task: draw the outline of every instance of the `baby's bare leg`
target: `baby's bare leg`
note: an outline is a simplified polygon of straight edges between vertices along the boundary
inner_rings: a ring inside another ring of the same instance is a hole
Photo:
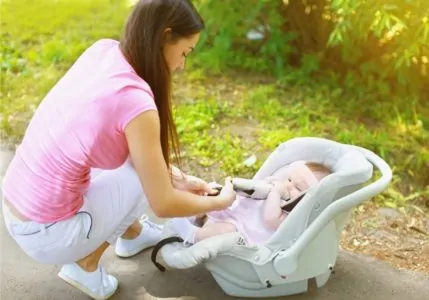
[[[221,222],[215,223],[209,222],[205,224],[204,225],[204,226],[196,231],[195,238],[195,242],[198,242],[207,238],[218,235],[237,231],[236,227],[232,224],[227,222]]]
[[[237,231],[234,225],[224,222],[215,223],[211,221],[205,223],[203,227],[199,227],[194,225],[188,218],[173,218],[169,220],[170,224],[178,234],[183,240],[192,244],[209,237],[221,234],[226,233]]]

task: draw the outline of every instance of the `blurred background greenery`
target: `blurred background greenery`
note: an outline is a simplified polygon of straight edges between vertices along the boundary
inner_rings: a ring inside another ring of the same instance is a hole
[[[229,0],[194,0],[207,24],[196,52],[187,63],[185,72],[175,76],[174,89],[175,113],[187,168],[194,174],[219,180],[225,175],[251,176],[279,143],[296,136],[317,136],[366,147],[383,157],[393,167],[394,179],[388,190],[374,200],[378,204],[394,207],[414,205],[424,208],[429,205],[429,5],[426,0]],[[62,0],[16,1],[2,0],[1,5],[1,88],[0,127],[3,142],[18,143],[33,112],[43,97],[87,46],[102,38],[118,39],[129,10],[135,1],[109,0]],[[257,161],[248,161],[251,156]]]

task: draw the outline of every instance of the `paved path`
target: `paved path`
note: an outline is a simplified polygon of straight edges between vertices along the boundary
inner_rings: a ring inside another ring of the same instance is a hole
[[[342,251],[338,259],[335,273],[324,287],[310,293],[280,299],[301,300],[417,300],[429,299],[429,275],[397,270],[372,258],[360,256]],[[111,300],[125,299],[130,300],[171,299],[194,300],[207,300],[240,299],[226,296],[217,285],[208,272],[202,266],[186,270],[170,270],[161,274],[152,264],[149,257],[150,250],[130,259],[119,259],[114,256],[113,252],[110,248],[102,260],[107,269],[120,280],[120,290]],[[90,299],[79,291],[67,285],[56,276],[60,266],[41,265],[28,258],[17,246],[7,233],[2,219],[0,223],[0,234],[1,248],[0,257],[1,273],[0,300],[44,300],[57,299],[71,300]],[[0,174],[3,174],[11,155],[3,150],[0,154]]]

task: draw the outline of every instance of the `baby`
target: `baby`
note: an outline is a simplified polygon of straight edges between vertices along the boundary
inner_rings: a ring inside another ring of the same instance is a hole
[[[249,246],[264,243],[277,229],[289,213],[284,209],[287,200],[292,201],[302,197],[308,189],[317,185],[321,179],[330,174],[330,170],[324,165],[299,161],[278,169],[272,176],[265,178],[262,190],[266,189],[267,184],[270,188],[266,192],[266,199],[262,200],[258,200],[248,196],[238,194],[234,203],[227,209],[220,211],[214,211],[207,214],[206,220],[201,227],[196,226],[187,218],[175,218],[170,220],[170,223],[179,235],[184,241],[192,244],[216,235],[237,231],[241,233]]]

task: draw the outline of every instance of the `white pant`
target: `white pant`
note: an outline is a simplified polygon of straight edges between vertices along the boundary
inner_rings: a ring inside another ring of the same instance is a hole
[[[115,244],[117,238],[121,236],[129,226],[143,215],[147,208],[147,201],[138,177],[133,167],[127,162],[115,170],[91,170],[91,182],[88,190],[84,197],[84,204],[78,213],[69,219],[53,223],[42,224],[34,222],[24,222],[19,220],[10,213],[8,208],[3,202],[3,214],[8,231],[22,249],[32,258],[42,263],[57,264],[65,264],[77,261],[92,253],[106,241],[110,244]]]

